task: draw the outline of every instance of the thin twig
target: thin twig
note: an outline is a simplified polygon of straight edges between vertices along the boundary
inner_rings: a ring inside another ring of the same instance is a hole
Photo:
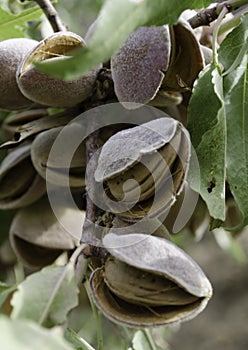
[[[63,23],[58,14],[56,10],[52,4],[50,0],[34,0],[40,7],[43,11],[52,27],[54,31],[54,32],[65,31],[67,30],[66,26]]]
[[[96,203],[97,193],[94,175],[98,164],[98,157],[95,153],[99,148],[99,129],[97,120],[101,117],[99,110],[95,109],[91,119],[91,123],[88,127],[88,136],[85,141],[86,147],[87,166],[87,176],[86,199],[86,216],[82,232],[81,243],[87,243],[88,246],[83,253],[85,257],[89,257],[96,256],[103,259],[107,253],[106,249],[101,246],[101,235],[103,234],[105,226],[109,227],[109,223],[103,223],[103,227],[98,225],[98,218],[102,218],[103,214],[107,215],[103,210],[97,207]],[[94,94],[84,107],[87,110],[94,108],[113,100],[115,98],[113,81],[109,69],[104,68],[99,71],[96,86],[96,90]],[[110,221],[112,222],[112,217],[110,213],[111,218]]]
[[[215,6],[211,8],[204,9],[200,11],[193,17],[188,20],[188,21],[192,28],[196,28],[202,26],[207,26],[212,22],[216,20],[224,8],[225,8],[229,11],[227,12],[232,12],[238,8],[248,4],[248,0],[227,0],[229,1],[222,2]]]

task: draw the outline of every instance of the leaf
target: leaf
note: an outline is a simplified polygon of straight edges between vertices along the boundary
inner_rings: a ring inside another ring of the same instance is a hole
[[[26,23],[28,21],[30,21],[39,18],[43,13],[41,9],[37,6],[23,11],[19,14],[15,15],[3,10],[4,9],[0,8],[0,40],[5,40],[5,39],[21,37],[25,37]]]
[[[237,71],[234,71],[239,78],[234,88],[227,92],[225,98],[226,103],[227,133],[227,179],[230,189],[239,208],[243,216],[243,222],[239,225],[239,229],[248,224],[248,144],[248,122],[247,118],[248,114],[248,61],[247,54],[242,63],[243,68],[243,72],[240,76]],[[240,67],[238,69],[240,72]]]
[[[241,16],[241,22],[226,38],[222,43],[219,50],[219,60],[225,69],[224,74],[224,85],[225,107],[227,130],[227,181],[236,202],[243,216],[243,220],[238,227],[233,229],[239,229],[248,224],[248,199],[246,194],[248,193],[248,139],[247,141],[248,129],[247,117],[248,113],[248,93],[247,72],[248,68],[247,64],[248,42],[248,14]]]
[[[207,204],[210,214],[214,218],[223,221],[225,218],[225,145],[226,141],[225,128],[225,115],[223,107],[223,102],[220,101],[221,95],[217,96],[218,84],[222,84],[221,78],[215,70],[215,66],[207,66],[200,75],[198,80],[195,84],[189,106],[188,121],[188,126],[191,136],[192,143],[196,151],[200,168],[200,190],[198,187],[199,180],[194,172],[195,168],[191,167],[189,177],[190,186],[197,191],[199,190],[200,194]],[[213,74],[215,79],[213,84]]]
[[[159,25],[167,23],[170,24],[175,23],[182,11],[188,8],[201,8],[206,6],[213,1],[201,0],[190,1],[186,0],[182,1],[178,0],[155,0],[106,0],[97,20],[97,25],[94,33],[88,43],[88,47],[80,49],[73,54],[71,58],[55,63],[53,62],[38,64],[37,65],[42,71],[60,78],[69,79],[78,77],[87,71],[98,66],[102,62],[106,62],[119,48],[127,38],[129,34],[140,26],[147,25]]]
[[[67,328],[65,332],[65,339],[71,343],[75,348],[75,349],[80,350],[96,350],[82,338],[73,330],[69,328]]]
[[[155,350],[158,348],[154,349],[154,345],[152,344],[151,346],[151,344],[145,332],[146,331],[138,330],[134,335],[132,342],[133,350]]]
[[[135,334],[132,341],[133,349],[134,350],[153,350],[150,345],[146,336],[143,331],[140,330],[135,333]]]
[[[247,196],[248,190],[248,125],[247,121],[248,107],[247,60],[248,44],[247,45],[248,33],[247,29],[248,23],[248,13],[242,17],[240,25],[231,32],[221,44],[218,54],[218,58],[224,69],[222,76],[213,67],[209,66],[204,70],[195,86],[189,108],[189,121],[188,126],[199,161],[201,173],[200,193],[206,202],[213,220],[214,227],[219,226],[220,220],[224,220],[225,191],[224,187],[226,178],[232,193],[243,216],[243,222],[233,229],[239,229],[248,224],[248,200]],[[197,190],[194,169],[191,169],[190,180],[191,186]],[[200,110],[201,120],[197,118]],[[210,184],[207,189],[206,193],[206,184]]]
[[[5,350],[52,350],[56,349],[63,350],[73,350],[73,348],[63,337],[63,335],[59,328],[49,330],[44,328],[29,320],[11,320],[1,314],[0,318],[1,340],[1,347]]]
[[[10,11],[10,7],[9,0],[0,0],[0,7],[5,10]]]
[[[78,304],[78,290],[75,279],[73,267],[65,271],[66,267],[56,266],[49,266],[36,273],[29,276],[18,286],[18,290],[14,294],[11,302],[13,309],[11,316],[13,319],[22,318],[27,318],[35,321],[40,322],[44,315],[43,312],[51,302],[45,324],[49,326],[63,323],[66,319],[67,313]],[[57,292],[54,297],[54,299],[51,299],[53,294],[57,289]]]
[[[10,293],[16,289],[16,286],[11,286],[6,284],[2,282],[0,282],[0,309],[1,307],[2,306],[9,295]]]
[[[231,31],[224,40],[221,44],[218,54],[219,60],[222,64],[224,68],[224,75],[227,70],[233,67],[234,69],[239,65],[242,60],[245,53],[247,53],[248,45],[248,12],[241,17],[241,22],[238,27]],[[235,66],[236,63],[236,67]]]

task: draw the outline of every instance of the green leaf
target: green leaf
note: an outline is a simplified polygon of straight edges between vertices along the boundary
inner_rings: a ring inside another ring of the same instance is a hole
[[[73,350],[73,348],[63,337],[62,331],[58,328],[49,330],[44,328],[29,320],[11,320],[1,314],[0,318],[1,340],[1,348],[5,350],[52,350],[56,349],[63,350]]]
[[[150,345],[146,336],[143,331],[140,330],[136,332],[133,338],[132,344],[133,346],[133,350],[153,350]]]
[[[248,60],[246,55],[242,63],[243,68],[243,72],[240,76],[240,67],[238,68],[239,72],[235,71],[237,77],[239,76],[235,87],[228,92],[225,97],[226,104],[227,128],[227,180],[232,193],[237,204],[243,216],[243,221],[241,224],[240,228],[248,224],[248,144],[248,81]]]
[[[0,0],[0,7],[5,10],[10,11],[10,6],[9,8],[10,3],[9,5],[9,0]]]
[[[200,168],[200,194],[207,204],[210,214],[214,219],[218,219],[222,221],[225,219],[225,155],[226,141],[225,112],[221,95],[220,88],[222,85],[222,80],[214,66],[207,66],[200,75],[198,80],[194,86],[193,93],[189,106],[188,121],[188,126],[191,136],[192,143],[196,151]],[[198,192],[198,184],[199,180],[194,172],[195,168],[191,167],[189,176],[190,186]]]
[[[187,0],[182,1],[180,0],[124,0],[106,0],[98,18],[96,28],[88,43],[88,47],[80,49],[69,59],[58,62],[53,62],[37,64],[42,71],[60,78],[69,79],[78,77],[87,71],[98,66],[102,62],[106,62],[119,48],[127,38],[130,33],[140,26],[153,24],[157,25],[166,23],[171,24],[177,20],[182,11],[188,8],[199,8],[204,7],[213,1],[197,0],[193,1]]]
[[[158,350],[157,346],[152,342],[152,345],[147,335],[147,332],[142,330],[138,330],[134,335],[132,342],[132,349],[135,350]]]
[[[30,21],[38,18],[43,14],[42,10],[38,7],[37,6],[23,11],[20,14],[16,15],[12,14],[0,8],[0,40],[5,40],[5,39],[21,37],[25,37],[26,23],[28,21]]]
[[[73,345],[75,349],[80,350],[96,350],[82,338],[73,330],[69,328],[65,330],[65,339]]]
[[[248,13],[247,13],[241,17],[241,21],[238,27],[231,31],[224,40],[221,44],[218,54],[219,60],[224,68],[224,75],[227,70],[234,69],[242,62],[243,56],[247,53],[248,45]]]
[[[0,282],[0,309],[1,307],[11,292],[15,290],[16,288],[16,286],[11,286],[6,284],[2,282]]]
[[[224,68],[222,77],[213,66],[208,66],[201,74],[195,85],[189,107],[188,126],[198,158],[201,173],[200,186],[200,193],[206,202],[211,215],[214,219],[211,225],[216,228],[225,217],[225,182],[226,178],[236,202],[243,216],[243,223],[232,229],[239,229],[248,224],[248,138],[248,124],[247,120],[248,110],[248,85],[247,81],[248,65],[248,47],[247,43],[248,35],[248,14],[242,17],[240,25],[232,31],[222,43],[218,53],[218,60]],[[197,190],[194,169],[191,169],[190,178],[191,186]]]
[[[248,93],[247,72],[248,68],[247,64],[248,48],[248,13],[241,17],[241,22],[226,38],[221,44],[219,51],[219,60],[224,68],[223,78],[224,96],[227,132],[226,166],[227,170],[227,181],[236,202],[243,216],[243,220],[238,227],[233,229],[239,229],[248,224],[248,199],[246,194],[248,193],[248,124],[247,120],[248,110]]]
[[[66,267],[56,266],[50,266],[45,268],[40,271],[29,276],[18,286],[18,290],[14,294],[11,302],[13,309],[11,316],[13,319],[22,318],[26,318],[31,319],[42,324],[44,319],[46,320],[45,325],[49,326],[63,323],[66,319],[67,313],[78,304],[78,290],[75,279],[73,267],[67,265]],[[47,310],[47,314],[44,315],[45,310]]]

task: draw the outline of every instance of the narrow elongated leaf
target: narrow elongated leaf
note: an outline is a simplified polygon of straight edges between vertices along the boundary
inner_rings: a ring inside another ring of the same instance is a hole
[[[145,332],[140,330],[136,332],[132,341],[133,349],[134,350],[153,350],[149,343],[149,342],[145,334],[143,333]]]
[[[11,286],[6,284],[2,282],[0,282],[0,309],[1,307],[11,292],[16,289],[16,286]]]
[[[216,119],[218,111],[221,106],[221,104],[214,90],[214,87],[212,81],[212,72],[214,68],[212,66],[208,66],[200,73],[199,78],[196,82],[193,89],[193,93],[192,97],[190,101],[188,115],[188,128],[190,132],[191,140],[194,147],[197,148],[199,145],[205,132],[213,127],[216,123]]]
[[[77,350],[96,350],[82,338],[73,330],[69,328],[65,331],[65,339],[71,343],[75,348]]]
[[[62,331],[57,328],[55,329],[48,330],[29,320],[11,320],[6,317],[2,315],[0,318],[1,340],[1,348],[5,350],[52,350],[56,349],[63,350],[72,350],[74,349],[63,337]]]
[[[99,63],[107,61],[118,49],[132,31],[141,26],[145,25],[172,24],[177,20],[182,11],[188,8],[198,8],[205,7],[213,1],[201,0],[192,1],[188,0],[181,1],[177,0],[173,1],[169,0],[106,0],[98,18],[95,31],[89,41],[88,48],[84,48],[77,51],[72,58],[55,63],[50,62],[38,65],[41,70],[50,74],[67,79],[75,78],[81,75],[90,69],[96,67]]]
[[[243,222],[241,226],[248,225],[248,146],[248,80],[248,62],[247,54],[242,63],[244,69],[237,82],[237,83],[233,89],[227,93],[226,98],[227,132],[227,180],[233,195],[243,216]],[[235,71],[237,76],[239,72]]]
[[[224,221],[225,192],[225,185],[226,175],[232,193],[243,216],[243,221],[240,225],[239,229],[248,223],[248,201],[247,197],[248,189],[248,125],[247,121],[248,105],[247,64],[248,49],[247,38],[248,14],[242,17],[240,25],[228,35],[221,45],[218,54],[218,58],[224,71],[221,76],[213,66],[206,67],[195,86],[189,109],[189,127],[200,165],[201,179],[200,193],[206,202],[212,218]],[[195,187],[194,168],[190,180],[191,186]],[[196,118],[201,113],[201,120]]]
[[[134,335],[132,342],[132,349],[135,350],[157,350],[161,349],[157,347],[155,349],[154,347],[155,345],[150,342],[145,332],[146,331],[138,330]]]
[[[219,61],[224,68],[223,77],[223,91],[225,102],[224,104],[225,108],[227,132],[227,147],[226,154],[227,180],[232,193],[243,216],[243,222],[240,223],[240,228],[248,223],[248,199],[247,195],[248,191],[248,121],[247,123],[248,107],[247,59],[248,53],[248,13],[242,16],[240,24],[228,35],[222,43],[219,50]]]
[[[235,69],[241,62],[248,49],[248,13],[245,13],[241,19],[240,25],[231,32],[229,34],[222,43],[220,47],[218,55],[219,55],[219,59],[224,68],[224,75],[227,70],[231,68]]]
[[[195,85],[189,108],[188,121],[188,127],[191,135],[191,139],[196,151],[200,167],[200,194],[206,202],[211,216],[222,221],[225,219],[225,146],[226,142],[225,125],[225,112],[223,106],[223,101],[221,104],[221,94],[217,94],[218,85],[222,86],[221,78],[215,70],[214,66],[208,66],[200,75],[199,79]],[[192,188],[198,191],[198,180],[195,176],[194,172],[194,168],[191,168],[189,178],[190,183]],[[213,84],[213,73],[215,78]]]
[[[61,280],[61,275],[63,274],[65,267],[57,266],[51,266],[45,268],[40,271],[29,276],[19,286],[12,299],[11,303],[13,307],[13,310],[11,315],[13,319],[24,318],[31,319],[37,322],[41,320],[44,311],[49,303],[51,303],[46,319],[45,324],[50,326],[63,323],[66,319],[66,315],[71,309],[77,305],[78,301],[78,289],[75,280],[73,268],[69,269],[68,270],[62,281]],[[51,298],[52,295],[58,286],[59,283],[59,287],[56,294],[51,302]]]
[[[35,7],[22,11],[19,15],[15,15],[3,10],[4,9],[0,8],[0,40],[5,40],[5,39],[21,37],[25,37],[26,23],[28,21],[30,21],[39,18],[43,13],[41,9],[37,7]]]

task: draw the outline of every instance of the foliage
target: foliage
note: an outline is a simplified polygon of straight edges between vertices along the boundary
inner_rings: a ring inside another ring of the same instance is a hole
[[[0,316],[1,336],[1,342],[5,349],[8,350],[14,349],[23,350],[33,349],[35,345],[35,349],[43,349],[52,350],[56,348],[63,350],[72,350],[73,348],[69,343],[64,340],[62,334],[62,330],[58,328],[50,330],[44,328],[40,326],[36,323],[29,320],[21,319],[15,320],[13,321],[2,315]]]
[[[200,76],[195,85],[193,95],[189,106],[188,125],[191,135],[191,139],[197,153],[200,164],[201,172],[201,185],[200,192],[202,196],[207,203],[211,216],[216,219],[225,220],[225,183],[226,179],[233,195],[243,215],[243,223],[240,223],[241,227],[247,224],[248,204],[245,188],[247,188],[248,171],[247,164],[247,156],[248,152],[247,145],[247,124],[246,120],[248,103],[247,96],[248,89],[247,82],[247,23],[248,17],[246,13],[242,19],[240,25],[231,32],[222,43],[219,52],[219,64],[224,68],[220,74],[214,64],[207,66]],[[202,110],[199,108],[203,104],[208,107]],[[208,94],[204,93],[206,88]],[[198,116],[200,110],[202,115]]]
[[[24,281],[18,285],[18,289],[14,294],[11,302],[13,310],[11,315],[12,319],[25,318],[31,319],[41,324],[49,325],[50,326],[64,323],[68,312],[78,304],[77,296],[78,291],[74,276],[74,270],[73,268],[67,271],[65,277],[64,275],[65,267],[51,266],[31,275]],[[54,292],[58,289],[58,291],[55,295]],[[49,308],[47,312],[47,304]]]
[[[36,6],[22,11],[20,14],[13,14],[6,11],[1,8],[0,9],[0,40],[5,40],[5,39],[21,37],[25,37],[25,31],[27,28],[27,22],[30,21],[40,18],[42,14],[42,12],[40,8]]]

